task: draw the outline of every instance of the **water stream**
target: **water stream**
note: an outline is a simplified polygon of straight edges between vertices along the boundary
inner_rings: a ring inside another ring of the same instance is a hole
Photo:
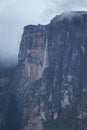
[[[44,53],[43,65],[42,72],[43,72],[47,65],[47,61],[48,53],[48,39],[46,37],[46,42],[45,46]]]

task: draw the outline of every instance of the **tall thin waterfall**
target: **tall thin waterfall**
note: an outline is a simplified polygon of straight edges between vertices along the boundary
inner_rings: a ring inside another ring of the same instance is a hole
[[[42,72],[43,72],[47,65],[47,63],[48,57],[47,59],[48,55],[48,39],[46,37],[46,42],[45,46],[44,53],[43,65]]]

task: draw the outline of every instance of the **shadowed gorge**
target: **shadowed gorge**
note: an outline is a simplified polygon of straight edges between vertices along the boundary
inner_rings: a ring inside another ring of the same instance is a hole
[[[17,103],[15,100],[13,96],[12,97],[8,108],[6,118],[7,116],[6,122],[6,126],[5,130],[21,130],[20,123],[20,117],[18,108]]]

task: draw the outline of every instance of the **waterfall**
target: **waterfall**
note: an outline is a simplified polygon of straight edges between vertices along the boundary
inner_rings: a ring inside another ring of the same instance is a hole
[[[46,37],[46,42],[44,52],[43,65],[42,72],[43,72],[47,65],[47,62],[48,58],[47,60],[48,54],[48,39]]]

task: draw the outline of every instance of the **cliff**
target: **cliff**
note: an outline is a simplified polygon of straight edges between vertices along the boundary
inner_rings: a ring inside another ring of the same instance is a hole
[[[13,96],[10,102],[10,106],[8,110],[8,117],[11,117],[7,123],[7,130],[87,130],[87,104],[86,100],[87,96],[87,12],[72,12],[70,13],[64,13],[55,17],[48,25],[31,25],[24,27],[24,31],[20,45],[19,55],[18,58],[19,58],[18,63],[15,74],[14,79],[11,85],[11,93]],[[16,123],[16,127],[10,125]],[[14,117],[13,111],[15,114],[16,118],[12,118]],[[12,104],[13,101],[13,106]]]

